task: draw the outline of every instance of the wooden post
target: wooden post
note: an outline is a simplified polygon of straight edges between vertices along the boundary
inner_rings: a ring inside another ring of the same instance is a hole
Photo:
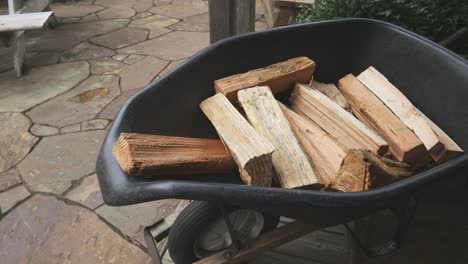
[[[217,41],[228,37],[245,33],[252,32],[255,30],[255,0],[209,0],[210,30],[210,39],[212,44]]]

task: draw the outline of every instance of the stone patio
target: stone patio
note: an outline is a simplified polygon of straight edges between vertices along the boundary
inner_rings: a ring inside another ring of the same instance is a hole
[[[0,235],[0,263],[150,263],[141,234],[143,228],[170,214],[178,204],[178,200],[167,200],[122,207],[111,207],[104,205],[95,172],[95,160],[106,131],[118,111],[127,98],[175,67],[209,44],[209,22],[207,0],[57,0],[51,7],[58,19],[58,25],[54,30],[27,31],[26,74],[20,79],[16,78],[11,64],[11,51],[0,48]],[[258,14],[257,28],[266,29],[262,14]]]

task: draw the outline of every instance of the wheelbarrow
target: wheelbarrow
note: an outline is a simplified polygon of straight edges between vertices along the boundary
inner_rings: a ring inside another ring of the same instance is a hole
[[[176,263],[191,263],[211,254],[228,249],[235,249],[223,257],[229,259],[262,233],[275,229],[279,215],[298,220],[295,225],[303,229],[323,228],[346,223],[388,208],[393,209],[401,223],[395,236],[382,246],[366,249],[367,254],[374,256],[390,253],[398,248],[400,241],[408,227],[414,207],[413,201],[419,192],[439,181],[448,181],[458,174],[467,173],[468,153],[446,163],[385,187],[364,192],[345,193],[308,190],[255,187],[242,185],[237,174],[213,175],[190,175],[177,178],[164,176],[151,179],[131,177],[124,173],[112,153],[112,149],[120,133],[127,132],[209,138],[218,138],[216,132],[198,106],[201,101],[214,94],[213,81],[220,78],[262,67],[298,56],[307,56],[315,60],[318,66],[314,77],[322,82],[334,82],[349,73],[356,75],[371,65],[379,69],[420,109],[443,129],[463,148],[468,149],[468,62],[448,50],[420,36],[391,24],[375,20],[361,19],[343,19],[284,27],[235,37],[220,41],[203,50],[167,75],[159,79],[129,99],[122,107],[107,135],[97,161],[97,173],[105,202],[109,205],[120,206],[170,198],[194,200],[174,223],[169,235],[169,252]],[[228,237],[223,236],[221,242],[211,237],[208,228],[222,228],[227,228]]]

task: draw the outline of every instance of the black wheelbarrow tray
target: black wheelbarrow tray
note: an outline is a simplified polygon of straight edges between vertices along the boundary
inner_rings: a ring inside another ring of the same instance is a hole
[[[468,149],[468,63],[462,58],[442,47],[413,33],[388,23],[364,19],[345,19],[297,25],[234,37],[216,43],[203,50],[170,73],[154,82],[127,101],[114,121],[104,142],[97,161],[97,172],[104,199],[107,204],[115,206],[127,205],[169,198],[210,201],[304,220],[311,223],[329,226],[347,222],[386,208],[395,208],[407,203],[409,199],[429,185],[440,180],[449,180],[457,174],[466,172],[468,161],[468,153],[446,163],[399,182],[371,191],[350,193],[324,192],[309,190],[253,187],[240,184],[237,175],[191,175],[178,178],[160,177],[149,180],[125,174],[112,154],[112,149],[120,133],[128,132],[208,138],[217,138],[217,133],[199,108],[200,102],[214,94],[213,81],[220,78],[248,71],[299,56],[306,56],[318,63],[314,78],[324,82],[334,82],[349,73],[358,74],[370,66],[374,66],[385,75],[420,109],[443,129],[464,149]]]

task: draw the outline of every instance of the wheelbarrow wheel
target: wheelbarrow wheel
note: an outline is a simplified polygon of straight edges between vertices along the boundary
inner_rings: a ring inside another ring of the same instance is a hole
[[[168,240],[168,251],[173,261],[178,264],[192,263],[196,261],[226,249],[233,244],[220,209],[215,203],[211,203],[199,201],[194,201],[185,208],[176,219],[170,230]],[[252,210],[231,207],[226,209],[238,240],[244,242],[256,238],[262,233],[275,229],[279,221],[279,216],[273,215]]]

